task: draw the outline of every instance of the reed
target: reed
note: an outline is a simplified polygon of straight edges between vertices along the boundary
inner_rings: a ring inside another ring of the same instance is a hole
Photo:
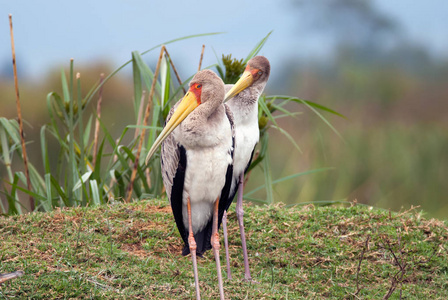
[[[24,129],[23,128],[23,120],[21,110],[19,91],[17,69],[16,62],[15,49],[12,18],[12,16],[10,13],[9,18],[10,29],[11,43],[11,48],[13,69],[14,75],[14,82],[16,98],[16,103],[20,134],[22,155],[25,171],[26,180],[28,189],[31,190],[31,183],[28,162],[28,158],[26,150]],[[29,199],[29,210],[34,212],[35,206],[35,202],[32,196],[30,194]]]

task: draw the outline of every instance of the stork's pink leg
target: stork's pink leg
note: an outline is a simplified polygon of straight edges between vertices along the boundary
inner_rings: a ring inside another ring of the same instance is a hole
[[[198,273],[197,262],[196,253],[197,245],[193,234],[192,225],[191,208],[190,197],[188,197],[187,200],[187,210],[188,216],[189,230],[189,234],[188,239],[189,247],[192,258],[193,265],[194,271],[195,286],[196,292],[196,296],[197,300],[201,300],[199,286]]]
[[[212,233],[211,242],[215,258],[218,278],[220,297],[221,300],[225,300],[224,299],[223,280],[222,277],[220,261],[219,253],[220,245],[218,231],[218,216],[219,200],[219,196],[215,202],[213,217]]]
[[[223,227],[224,239],[225,249],[226,257],[227,275],[228,279],[230,280],[232,279],[230,267],[230,261],[228,243],[227,222],[227,213],[228,212],[224,211],[222,222]]]
[[[244,172],[240,177],[239,181],[238,196],[237,195],[236,213],[240,230],[241,239],[242,245],[243,255],[245,271],[245,280],[249,281],[253,281],[250,272],[248,258],[245,235],[243,217],[244,213],[243,208],[243,190],[244,176]]]

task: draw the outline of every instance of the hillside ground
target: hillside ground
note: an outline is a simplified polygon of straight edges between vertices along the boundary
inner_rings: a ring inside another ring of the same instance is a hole
[[[229,231],[232,279],[224,282],[226,299],[388,299],[448,299],[448,223],[422,217],[418,209],[396,213],[355,204],[347,207],[320,207],[308,206],[286,207],[280,204],[268,206],[245,205],[245,218],[250,264],[254,283],[244,281],[244,271],[239,233],[234,207],[229,210]],[[91,298],[130,299],[194,299],[194,280],[190,256],[181,257],[182,243],[166,200],[151,200],[128,204],[105,205],[93,208],[74,208],[10,217],[0,217],[0,273],[22,270],[26,274],[0,285],[0,299],[86,299]],[[198,262],[201,294],[204,299],[216,299],[219,295],[213,256],[210,251]],[[222,272],[226,280],[224,250],[221,253]]]

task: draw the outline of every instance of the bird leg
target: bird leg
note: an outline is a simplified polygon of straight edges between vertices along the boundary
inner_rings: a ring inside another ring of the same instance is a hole
[[[244,263],[245,271],[245,280],[250,281],[252,282],[252,278],[250,273],[246,243],[245,233],[244,228],[243,217],[244,213],[243,208],[243,191],[244,177],[244,173],[242,173],[239,179],[239,184],[237,200],[236,209],[236,213],[240,230],[242,245]]]
[[[213,217],[211,243],[213,250],[215,258],[217,270],[218,280],[220,295],[220,300],[224,300],[224,296],[223,283],[221,269],[219,253],[220,245],[218,231],[218,218],[219,200],[219,196],[215,202]]]
[[[224,211],[223,217],[222,220],[223,229],[224,237],[225,250],[226,256],[227,276],[230,281],[232,279],[230,267],[230,261],[228,243],[227,224],[227,211]]]
[[[187,211],[188,215],[189,231],[188,242],[193,264],[194,272],[196,295],[197,300],[201,300],[199,286],[198,274],[197,263],[196,252],[197,246],[193,233],[192,226],[191,205],[190,198],[188,195],[187,200]]]

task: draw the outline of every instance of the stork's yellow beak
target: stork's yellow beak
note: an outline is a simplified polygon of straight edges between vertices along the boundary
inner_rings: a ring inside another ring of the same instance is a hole
[[[232,98],[248,87],[251,86],[254,81],[254,78],[251,72],[247,69],[246,69],[240,78],[231,89],[226,93],[224,102],[225,102]]]
[[[146,165],[152,156],[156,151],[161,144],[176,127],[197,107],[199,106],[199,102],[197,97],[194,93],[189,91],[184,97],[167,124],[159,135],[149,151],[145,161]]]

